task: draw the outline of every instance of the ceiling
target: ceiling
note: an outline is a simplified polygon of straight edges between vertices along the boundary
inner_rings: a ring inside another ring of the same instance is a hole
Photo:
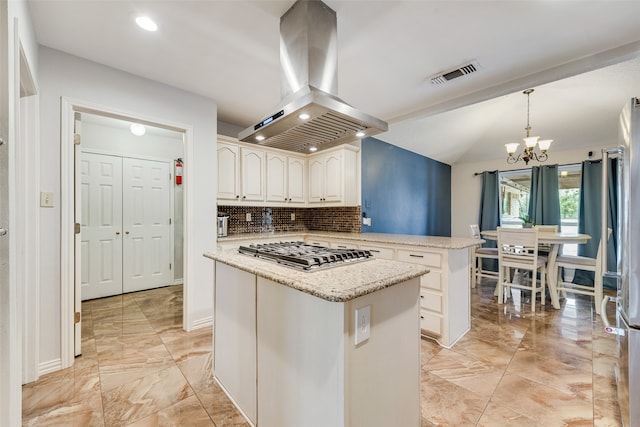
[[[617,133],[617,117],[624,103],[632,96],[640,96],[640,40],[636,25],[640,10],[639,1],[534,1],[324,0],[338,15],[338,95],[351,105],[390,123],[389,130],[377,138],[449,164],[500,158],[505,155],[504,143],[517,141],[524,136],[526,121],[526,99],[521,90],[536,87],[531,97],[531,123],[533,134],[555,140],[549,152],[614,144]],[[33,0],[28,1],[38,42],[43,45],[214,99],[218,104],[218,120],[244,128],[265,118],[280,101],[279,19],[294,1],[244,0],[81,1]],[[441,85],[431,85],[430,77],[473,61],[480,63],[479,71]],[[147,14],[157,22],[160,30],[151,34],[134,25],[136,15]]]

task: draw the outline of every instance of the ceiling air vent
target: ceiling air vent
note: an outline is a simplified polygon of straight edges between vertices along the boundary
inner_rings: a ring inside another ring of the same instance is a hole
[[[435,85],[439,85],[444,84],[452,80],[478,71],[480,67],[479,63],[477,61],[473,61],[470,63],[459,67],[459,68],[445,72],[439,73],[431,77],[430,78],[431,83]]]

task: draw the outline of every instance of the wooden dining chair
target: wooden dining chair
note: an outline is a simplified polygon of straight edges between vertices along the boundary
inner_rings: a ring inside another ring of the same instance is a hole
[[[481,246],[481,242],[471,247],[471,258],[472,262],[471,275],[471,287],[475,288],[477,283],[479,284],[482,277],[493,279],[498,279],[498,272],[490,270],[483,269],[483,259],[489,259],[498,260],[498,252],[497,248],[485,248]],[[479,240],[481,239],[480,231],[478,224],[470,224],[470,231],[472,238]]]
[[[557,274],[557,281],[556,288],[559,297],[561,295],[566,298],[568,292],[592,296],[594,300],[596,314],[600,314],[603,295],[603,283],[602,260],[604,243],[601,238],[597,253],[596,258],[568,255],[560,255],[556,258]],[[562,270],[567,268],[585,270],[594,272],[594,284],[580,284],[564,281],[562,274]],[[612,229],[608,228],[608,238],[612,234]]]
[[[535,228],[537,228],[540,233],[546,232],[553,233],[558,233],[559,229],[558,225],[536,225]],[[543,243],[544,244],[539,244],[539,254],[545,256],[549,254],[551,250],[551,245]]]
[[[535,314],[536,294],[540,292],[541,300],[541,305],[545,305],[545,294],[547,270],[547,258],[538,255],[538,229],[534,227],[519,229],[497,227],[498,239],[499,272],[498,287],[498,304],[503,304],[504,290],[506,286],[509,295],[511,287],[526,290],[530,290],[531,294],[531,300],[532,312]],[[511,276],[510,269],[516,269],[521,274]],[[524,274],[527,270],[531,274],[529,280],[524,280]],[[537,280],[537,273],[540,273],[540,281]],[[516,276],[520,277],[520,281],[515,280]]]

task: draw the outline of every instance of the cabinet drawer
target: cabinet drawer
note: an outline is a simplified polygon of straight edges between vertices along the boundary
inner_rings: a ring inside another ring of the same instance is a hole
[[[365,244],[366,245],[360,245],[360,249],[365,250],[369,250],[374,257],[377,258],[389,260],[394,260],[394,249],[392,248],[378,246]]]
[[[442,334],[442,318],[438,315],[429,312],[425,310],[420,310],[420,325],[422,330],[429,335],[434,335],[440,337]]]
[[[330,248],[343,249],[356,249],[358,248],[358,244],[354,242],[348,241],[334,241],[330,242]]]
[[[432,267],[439,268],[441,267],[442,255],[438,253],[434,253],[402,249],[398,249],[398,261],[407,262],[417,264],[421,264]]]
[[[311,240],[306,240],[305,243],[317,246],[330,247],[330,245],[329,241],[320,240],[316,239],[309,239]]]
[[[420,300],[421,309],[424,309],[441,314],[443,305],[442,302],[443,298],[442,295],[435,294],[421,287],[420,294],[421,302]]]
[[[437,291],[442,292],[443,288],[442,283],[442,272],[438,271],[431,270],[429,273],[425,274],[420,277],[420,283],[422,287]]]

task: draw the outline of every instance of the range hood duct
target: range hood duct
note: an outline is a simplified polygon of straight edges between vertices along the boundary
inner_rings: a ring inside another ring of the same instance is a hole
[[[299,0],[281,17],[280,22],[281,103],[270,116],[239,133],[238,138],[242,141],[292,151],[309,152],[312,147],[321,150],[387,131],[387,123],[360,111],[341,100],[337,95],[337,21],[335,12],[320,0]],[[299,118],[302,113],[309,115],[307,119]],[[357,137],[356,132],[363,132]]]

